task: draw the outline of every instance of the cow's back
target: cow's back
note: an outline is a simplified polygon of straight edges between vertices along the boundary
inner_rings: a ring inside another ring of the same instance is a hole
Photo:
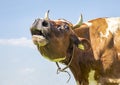
[[[96,61],[100,61],[101,65],[96,67],[98,68],[100,73],[99,73],[101,76],[113,78],[120,78],[120,67],[119,69],[120,63],[120,18],[100,18],[98,19],[97,19],[89,21],[89,25],[91,22],[91,25],[89,27],[90,38],[91,44],[93,50],[94,56]]]
[[[120,18],[100,18],[98,19],[97,19],[89,21],[90,24],[91,22],[90,31],[89,29],[90,34],[90,38],[92,47],[93,48],[96,59],[99,59],[102,52],[103,51],[107,50],[108,49],[114,49],[117,53],[118,56],[120,52],[120,43],[119,45],[120,41]]]
[[[79,37],[83,37],[89,39],[91,43],[91,45],[94,55],[95,60],[100,62],[99,67],[97,63],[96,69],[98,68],[99,73],[100,71],[100,75],[112,78],[115,77],[113,78],[119,77],[120,79],[120,67],[119,69],[120,63],[120,18],[118,17],[116,18],[100,18],[88,21],[88,22],[83,23],[81,27],[74,30]]]

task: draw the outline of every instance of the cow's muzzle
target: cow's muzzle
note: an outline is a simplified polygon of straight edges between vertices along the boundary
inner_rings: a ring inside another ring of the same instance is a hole
[[[31,28],[32,39],[35,45],[44,46],[48,43],[48,42],[47,38],[50,30],[50,24],[48,20],[42,19],[36,19]]]

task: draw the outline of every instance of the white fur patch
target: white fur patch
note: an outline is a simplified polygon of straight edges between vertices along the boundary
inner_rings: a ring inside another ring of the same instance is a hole
[[[80,85],[79,81],[76,81],[76,84],[79,85]]]
[[[89,73],[89,78],[88,76],[89,81],[89,85],[97,85],[97,81],[95,81],[94,77],[95,71],[93,70],[92,69]]]
[[[106,37],[107,39],[111,31],[112,34],[116,33],[116,31],[120,29],[120,18],[118,17],[116,18],[107,18],[105,19],[108,25],[108,29],[107,27],[106,32],[105,34],[101,33],[101,37]]]
[[[92,26],[92,23],[88,22],[84,22],[87,26],[88,24],[88,27]]]
[[[120,56],[120,53],[118,53],[118,56]]]

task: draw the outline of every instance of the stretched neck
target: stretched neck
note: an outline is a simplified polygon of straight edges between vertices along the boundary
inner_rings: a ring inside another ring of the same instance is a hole
[[[74,77],[76,81],[77,85],[80,85],[82,80],[81,79],[82,76],[80,75],[82,75],[81,72],[82,74],[81,69],[79,63],[79,61],[76,55],[77,53],[78,55],[78,50],[80,50],[76,47],[75,46],[74,51],[73,58],[71,63],[69,67],[69,68],[74,76]]]
[[[88,74],[90,70],[90,64],[87,62],[90,61],[90,63],[94,61],[92,50],[86,51],[85,52],[81,51],[78,47],[74,46],[73,45],[72,51],[66,55],[67,58],[66,59],[63,63],[67,64],[66,65],[70,64],[69,67],[69,68],[74,76],[74,77],[76,81],[77,85],[82,85],[80,84],[87,85],[88,85],[88,78],[89,74]]]
[[[79,49],[75,46],[74,46],[70,48],[69,49],[66,55],[66,59],[63,61],[61,62],[67,65],[66,66],[63,70],[67,68],[69,68],[71,71],[76,81],[77,85],[81,85],[80,84],[82,80],[80,79],[82,79],[81,76],[82,78],[81,74],[82,76],[81,72],[82,74],[80,67],[78,58],[76,57],[79,57],[75,55],[79,53]]]

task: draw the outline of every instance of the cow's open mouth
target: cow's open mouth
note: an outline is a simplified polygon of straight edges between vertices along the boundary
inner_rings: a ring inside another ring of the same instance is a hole
[[[39,30],[35,31],[34,32],[32,35],[32,39],[35,45],[44,46],[48,43],[48,40],[46,39],[46,35],[41,32],[43,31],[37,31]]]
[[[44,46],[48,43],[48,41],[44,36],[40,35],[34,35],[33,34],[32,39],[35,45]]]

